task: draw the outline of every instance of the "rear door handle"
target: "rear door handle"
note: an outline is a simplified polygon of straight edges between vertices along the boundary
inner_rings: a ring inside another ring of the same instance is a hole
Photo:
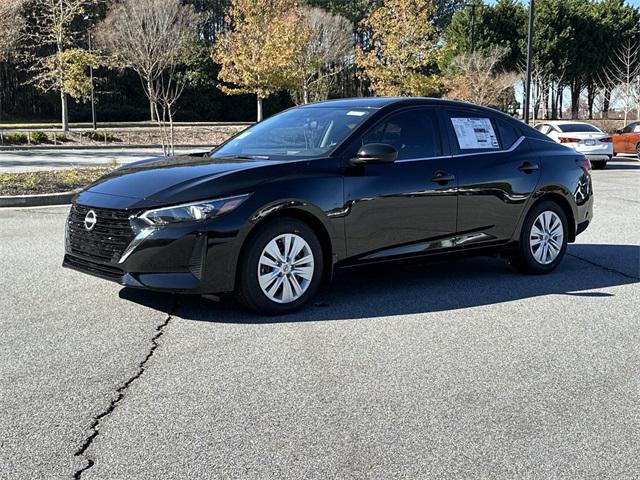
[[[431,180],[433,182],[444,184],[451,182],[455,180],[455,176],[451,174],[449,174],[443,171],[437,171],[434,175]]]
[[[539,165],[526,161],[523,164],[518,167],[518,170],[523,172],[526,173],[531,173],[539,169]]]

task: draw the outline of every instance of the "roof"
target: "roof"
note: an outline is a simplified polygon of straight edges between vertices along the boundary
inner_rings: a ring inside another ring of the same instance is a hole
[[[433,104],[436,105],[461,106],[481,108],[486,108],[464,102],[427,97],[361,97],[357,98],[350,98],[330,100],[301,106],[307,108],[328,107],[351,108],[364,108],[379,109],[392,104],[417,105]]]
[[[325,107],[352,108],[362,108],[378,110],[387,107],[394,106],[399,107],[403,106],[432,105],[436,105],[441,107],[460,108],[471,108],[490,111],[491,113],[520,126],[521,121],[505,113],[492,108],[461,101],[427,97],[361,97],[357,98],[336,99],[304,105],[294,108],[321,108]]]

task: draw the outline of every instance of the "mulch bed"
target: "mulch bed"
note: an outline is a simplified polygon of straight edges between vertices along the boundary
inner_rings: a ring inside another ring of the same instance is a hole
[[[14,196],[65,192],[84,187],[98,179],[112,170],[112,167],[97,167],[95,168],[80,168],[18,173],[0,173],[0,196]]]

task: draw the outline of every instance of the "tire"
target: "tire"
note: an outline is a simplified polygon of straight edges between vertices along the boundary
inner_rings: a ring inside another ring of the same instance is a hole
[[[533,206],[527,215],[524,222],[517,250],[510,258],[512,265],[520,272],[531,274],[543,274],[552,272],[561,262],[566,252],[569,232],[567,218],[563,209],[556,203],[552,201],[543,201]],[[548,235],[549,240],[535,243],[538,230]],[[542,224],[543,219],[550,221],[550,228]],[[562,229],[559,237],[557,227],[558,222]],[[547,252],[541,249],[547,247]]]
[[[592,168],[595,170],[600,170],[605,169],[605,168],[607,164],[607,160],[593,160],[595,161],[591,161]]]
[[[637,143],[636,150],[636,155],[639,160],[640,158],[640,142],[638,145]]]
[[[302,307],[312,299],[321,284],[323,269],[323,254],[321,245],[313,230],[306,224],[293,218],[279,218],[260,226],[250,237],[244,247],[238,267],[238,285],[235,292],[237,300],[248,308],[261,315],[278,315],[292,312]],[[293,251],[294,258],[289,257]]]

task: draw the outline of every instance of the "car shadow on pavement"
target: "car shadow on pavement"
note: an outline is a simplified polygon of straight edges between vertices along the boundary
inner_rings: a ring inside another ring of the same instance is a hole
[[[636,164],[632,164],[626,163],[625,164],[613,163],[610,162],[606,164],[605,170],[631,170],[640,169],[640,163]]]
[[[586,297],[601,297],[603,302],[615,297],[615,293],[590,291],[639,282],[639,247],[631,245],[601,245],[580,244],[570,246],[569,254],[553,274],[539,276],[525,275],[516,272],[506,261],[491,257],[468,258],[439,263],[390,264],[341,270],[330,285],[324,286],[311,304],[298,312],[278,317],[262,317],[249,312],[228,297],[217,303],[197,296],[177,295],[176,315],[184,319],[220,323],[273,323],[356,319],[397,315],[406,315],[446,311],[519,300],[546,295],[568,295]],[[166,295],[124,288],[120,294],[121,298],[153,308],[159,308],[162,302],[166,302]],[[636,266],[632,273],[617,270],[606,263],[609,258],[621,258],[626,264]]]

